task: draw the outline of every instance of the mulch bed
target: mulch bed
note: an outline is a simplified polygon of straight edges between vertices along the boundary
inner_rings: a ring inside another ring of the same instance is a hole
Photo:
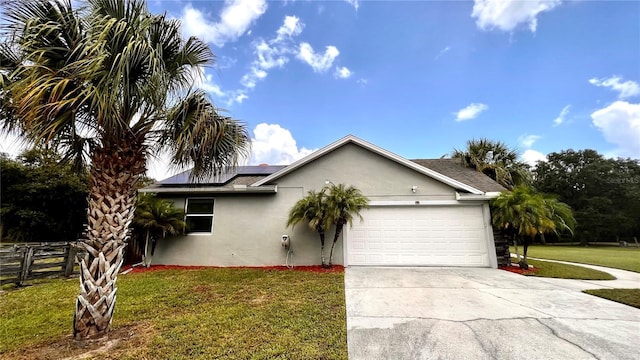
[[[330,268],[324,268],[320,266],[295,266],[294,268],[290,269],[285,266],[250,267],[225,267],[228,268],[251,269],[257,269],[269,271],[283,271],[287,270],[296,271],[301,271],[319,273],[339,273],[344,272],[344,267],[340,265],[334,265]],[[169,265],[152,265],[148,268],[140,266],[132,269],[127,273],[141,273],[153,271],[172,270],[197,270],[218,268],[222,268],[224,267],[208,266],[191,266]],[[124,272],[132,268],[130,266],[124,266],[121,271]]]
[[[499,269],[504,270],[511,272],[516,273],[523,275],[531,275],[535,273],[541,269],[537,268],[534,268],[530,266],[528,270],[521,269],[518,265],[513,265],[509,266],[500,266]]]

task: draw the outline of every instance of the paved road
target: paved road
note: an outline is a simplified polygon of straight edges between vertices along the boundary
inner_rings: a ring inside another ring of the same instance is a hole
[[[635,308],[582,293],[580,289],[604,287],[593,284],[521,276],[501,270],[482,268],[389,268],[349,267],[345,275],[349,359],[614,359],[640,359],[640,310]]]

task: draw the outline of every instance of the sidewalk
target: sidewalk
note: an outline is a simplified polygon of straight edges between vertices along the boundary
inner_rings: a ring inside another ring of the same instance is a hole
[[[567,279],[545,278],[539,278],[542,280],[557,284],[574,287],[578,290],[609,288],[640,288],[640,273],[624,270],[594,265],[562,261],[536,258],[532,257],[528,257],[528,259],[540,261],[543,261],[559,263],[583,267],[605,272],[612,275],[617,278],[614,280],[585,280]],[[515,257],[516,255],[512,253],[511,256]]]

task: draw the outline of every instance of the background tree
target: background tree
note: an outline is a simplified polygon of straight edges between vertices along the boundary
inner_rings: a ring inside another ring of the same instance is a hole
[[[504,143],[483,138],[478,140],[474,139],[467,141],[467,148],[460,150],[455,148],[451,156],[458,160],[464,166],[474,169],[487,175],[507,189],[512,189],[516,186],[529,183],[529,178],[528,165],[522,162],[518,161],[518,154],[516,150],[510,148]]]
[[[186,226],[184,210],[176,208],[171,200],[159,198],[154,194],[143,194],[138,197],[133,224],[135,233],[143,234],[143,262],[146,267],[150,267],[155,248],[156,241],[164,238],[168,235],[173,235],[184,232]]]
[[[359,217],[362,222],[362,218],[360,211],[368,207],[368,198],[363,195],[361,191],[353,186],[347,186],[344,184],[330,184],[322,191],[327,193],[325,205],[326,207],[327,223],[334,224],[336,228],[330,252],[329,262],[329,266],[332,266],[332,259],[334,247],[340,236],[343,230],[344,225],[348,224],[352,225],[354,215]]]
[[[504,192],[491,202],[492,221],[494,228],[502,230],[515,243],[519,241],[523,244],[524,248],[523,252],[524,258],[520,265],[524,268],[528,268],[527,261],[527,255],[528,247],[537,235],[547,233],[553,233],[558,234],[564,232],[574,233],[575,221],[571,208],[566,204],[558,201],[555,197],[535,192],[530,186],[519,186],[508,192]]]
[[[321,261],[322,267],[327,267],[325,260],[324,250],[325,244],[325,232],[328,224],[327,220],[326,195],[323,188],[321,191],[317,192],[313,190],[309,191],[305,197],[296,202],[290,211],[288,216],[287,227],[292,227],[301,222],[306,222],[311,230],[318,232],[321,245]]]
[[[632,159],[607,159],[592,149],[578,151],[568,150],[547,154],[547,161],[538,163],[533,172],[534,176],[533,186],[539,191],[558,195],[560,201],[567,203],[574,209],[577,222],[576,237],[585,245],[590,241],[611,241],[620,236],[638,236],[640,232],[640,161]]]
[[[4,154],[0,155],[0,220],[2,241],[25,242],[75,241],[79,239],[83,231],[86,220],[87,194],[87,173],[73,171],[69,165],[59,163],[60,158],[55,152],[42,149],[32,149],[24,152],[13,161]]]
[[[209,46],[195,38],[182,39],[178,20],[149,13],[144,0],[90,0],[82,11],[73,8],[70,0],[50,1],[27,0],[2,3],[2,37],[7,40],[0,48],[2,129],[22,134],[34,143],[46,143],[64,152],[66,158],[90,158],[88,209],[88,226],[84,243],[89,256],[81,262],[81,291],[77,298],[74,320],[74,337],[78,339],[103,336],[108,332],[115,306],[116,281],[134,214],[138,183],[145,172],[148,155],[169,151],[173,165],[180,167],[193,165],[192,176],[212,175],[235,163],[248,151],[250,139],[245,125],[221,114],[202,91],[191,88],[196,78],[202,75],[201,66],[213,63],[214,57]]]

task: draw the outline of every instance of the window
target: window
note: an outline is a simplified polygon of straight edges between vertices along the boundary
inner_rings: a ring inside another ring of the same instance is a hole
[[[214,212],[214,198],[187,198],[186,203],[186,224],[187,226],[186,233],[211,233],[212,231]]]

